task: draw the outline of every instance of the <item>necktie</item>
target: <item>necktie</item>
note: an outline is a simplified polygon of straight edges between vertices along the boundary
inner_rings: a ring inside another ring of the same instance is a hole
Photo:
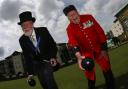
[[[31,35],[31,40],[34,45],[36,49],[36,51],[40,53],[39,46],[38,48],[36,37],[33,35]]]
[[[31,40],[35,47],[37,46],[37,42],[35,37],[32,35],[31,38]]]

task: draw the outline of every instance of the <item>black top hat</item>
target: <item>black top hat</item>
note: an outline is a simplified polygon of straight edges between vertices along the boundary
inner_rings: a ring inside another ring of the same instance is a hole
[[[74,5],[70,5],[68,6],[63,9],[63,13],[67,16],[67,15],[70,11],[74,10],[78,11],[77,10]]]
[[[18,22],[18,25],[20,25],[24,22],[27,21],[31,21],[35,22],[36,19],[33,17],[32,16],[31,12],[29,11],[24,11],[26,12],[21,12],[23,13],[19,14],[20,22]]]

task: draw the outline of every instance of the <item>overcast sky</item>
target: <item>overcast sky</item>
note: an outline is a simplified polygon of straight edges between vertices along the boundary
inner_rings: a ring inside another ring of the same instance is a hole
[[[101,25],[105,32],[109,31],[110,27],[112,23],[115,18],[114,16],[121,8],[125,6],[128,2],[127,0],[0,0],[0,44],[0,60],[1,60],[10,55],[16,50],[17,51],[22,51],[20,47],[18,39],[23,34],[21,29],[20,26],[17,25],[17,22],[19,22],[19,16],[18,18],[19,13],[23,12],[24,11],[32,11],[33,15],[36,19],[35,26],[46,26],[53,37],[57,43],[67,42],[67,38],[66,29],[68,23],[69,23],[67,19],[62,12],[64,7],[70,4],[74,4],[77,8],[81,15],[82,14],[92,14]]]

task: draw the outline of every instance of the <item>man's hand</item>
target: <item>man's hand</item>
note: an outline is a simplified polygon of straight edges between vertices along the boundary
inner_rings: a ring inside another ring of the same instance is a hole
[[[80,52],[77,52],[75,55],[77,58],[78,65],[81,70],[85,70],[82,66],[81,64],[83,59],[86,57],[82,56],[81,56]]]
[[[34,87],[36,85],[36,81],[34,80],[33,75],[28,75],[27,82],[31,87]]]
[[[33,77],[33,75],[28,75],[27,80],[28,81],[32,79]]]
[[[57,62],[58,61],[54,58],[52,58],[51,57],[50,62],[52,66],[56,66]]]
[[[82,64],[82,59],[78,59],[78,65],[81,70],[86,70],[82,67],[81,62]]]

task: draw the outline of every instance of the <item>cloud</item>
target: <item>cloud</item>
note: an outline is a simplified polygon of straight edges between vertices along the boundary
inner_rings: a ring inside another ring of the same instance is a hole
[[[89,1],[87,0],[60,0],[63,1],[65,4],[65,6],[70,5],[71,5],[71,4],[76,6],[79,7],[78,9],[82,7],[83,7],[83,5],[87,2]]]
[[[49,20],[49,19],[53,18],[57,18],[57,15],[61,12],[60,9],[64,7],[64,3],[62,1],[52,0],[40,0],[39,11],[45,18]]]
[[[1,3],[0,10],[0,19],[3,20],[11,20],[12,21],[16,19],[17,18],[20,7],[21,2],[18,0],[14,1],[10,0],[5,0]]]
[[[36,0],[31,0],[25,1],[27,0],[21,0],[22,3],[20,5],[20,12],[19,10],[20,13],[26,11],[31,11],[34,15],[35,17],[35,12],[37,11],[35,11],[38,5],[38,4]]]
[[[39,13],[37,18],[38,22],[40,19],[40,23],[42,23],[42,25],[47,27],[53,37],[57,43],[60,42],[62,42],[62,39],[65,37],[63,34],[64,34],[65,28],[63,28],[63,24],[66,22],[63,22],[65,18],[64,17],[66,16],[64,16],[62,11],[64,7],[64,2],[60,0],[45,0],[43,1],[41,0],[40,4],[38,8]],[[64,39],[63,41],[66,42]],[[61,33],[60,31],[61,29]],[[63,38],[61,39],[59,38]]]
[[[0,23],[0,43],[1,41],[0,48],[1,46],[4,50],[4,54],[3,58],[7,57],[9,55],[15,51],[16,50],[18,50],[19,52],[20,48],[18,41],[19,42],[18,40],[19,38],[22,34],[22,32],[18,26],[16,22],[14,23],[16,24],[9,22],[7,23]]]
[[[34,11],[35,9],[34,8],[36,7],[34,3],[32,3],[36,0],[27,1],[26,3],[26,0],[3,0],[3,2],[1,2],[0,9],[0,19],[4,21],[5,20],[9,21],[13,21],[13,22],[18,19],[19,12],[20,13],[24,11],[31,10],[29,11]]]
[[[51,30],[53,36],[57,43],[62,43],[67,42],[67,36],[66,29],[69,22],[68,21],[68,20],[65,15],[60,15],[57,20],[56,22],[56,26],[55,24],[54,29]]]
[[[103,7],[104,9],[103,8],[104,12],[106,12],[113,15],[119,11],[120,9],[121,8],[126,4],[128,3],[127,0],[109,0],[109,3],[107,4]]]

